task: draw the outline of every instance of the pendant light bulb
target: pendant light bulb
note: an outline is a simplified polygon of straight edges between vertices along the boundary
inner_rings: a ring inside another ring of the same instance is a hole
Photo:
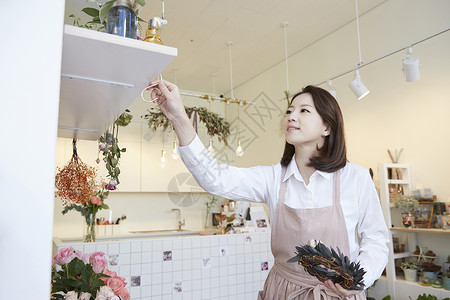
[[[166,151],[164,148],[161,152],[160,166],[163,167],[167,166],[166,165]]]
[[[177,151],[177,143],[175,140],[173,143],[172,155],[172,159],[177,160],[179,157]]]
[[[241,145],[240,139],[238,142],[238,147],[236,148],[236,152],[235,152],[238,157],[242,157],[244,155],[244,151]]]
[[[213,156],[217,153],[216,152],[213,146],[213,142],[212,139],[209,139],[209,145],[207,149],[207,150],[211,156]]]

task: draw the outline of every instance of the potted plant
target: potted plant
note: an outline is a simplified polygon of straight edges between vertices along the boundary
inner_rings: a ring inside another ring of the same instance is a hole
[[[442,281],[443,281],[443,286],[446,290],[450,290],[450,270],[449,270],[445,273],[444,273]]]
[[[411,211],[418,207],[418,200],[412,195],[405,195],[403,196],[402,196],[394,202],[394,203],[395,208],[398,208],[404,212],[406,212],[406,213]]]
[[[404,273],[406,281],[415,282],[417,281],[417,275],[418,265],[417,261],[406,261],[401,263],[401,267]]]
[[[437,279],[437,275],[441,268],[441,267],[431,262],[428,262],[426,261],[420,264],[420,268],[422,272],[423,277],[427,277],[431,279]]]

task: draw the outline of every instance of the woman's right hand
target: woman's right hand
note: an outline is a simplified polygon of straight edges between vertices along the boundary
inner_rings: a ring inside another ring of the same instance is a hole
[[[180,147],[190,144],[195,137],[196,133],[191,122],[187,116],[183,102],[177,86],[174,84],[165,80],[154,81],[153,84],[157,83],[157,86],[152,90],[151,95],[152,99],[157,98],[156,103],[167,118],[171,123],[177,135]]]
[[[151,95],[152,99],[158,98],[156,101],[157,104],[166,117],[172,122],[175,120],[182,118],[188,118],[185,110],[183,102],[180,95],[178,87],[174,84],[168,81],[164,80],[160,80],[152,83],[153,84],[157,83],[157,86],[152,90]]]

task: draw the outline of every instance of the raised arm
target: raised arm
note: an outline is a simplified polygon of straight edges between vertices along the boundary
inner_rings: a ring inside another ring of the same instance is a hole
[[[161,110],[171,123],[173,126],[178,138],[180,146],[185,146],[191,143],[196,134],[194,129],[186,113],[182,99],[177,86],[176,85],[165,80],[158,81],[157,89],[152,90],[152,99],[158,98],[156,102]]]

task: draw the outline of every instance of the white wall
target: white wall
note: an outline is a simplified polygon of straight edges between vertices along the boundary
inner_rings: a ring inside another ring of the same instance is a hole
[[[429,186],[437,196],[439,201],[446,201],[450,196],[447,173],[450,168],[450,160],[447,154],[449,144],[447,129],[450,124],[448,113],[450,106],[450,91],[448,71],[450,67],[450,58],[448,54],[450,47],[450,31],[420,44],[413,47],[413,55],[419,57],[422,66],[420,82],[408,83],[403,79],[401,59],[406,56],[404,51],[362,68],[360,72],[364,83],[372,92],[362,100],[358,102],[347,85],[353,78],[353,74],[345,75],[332,81],[338,92],[338,100],[344,115],[349,160],[374,170],[377,182],[377,164],[390,161],[386,149],[390,150],[405,148],[399,162],[411,164],[413,185],[422,183]],[[366,14],[360,17],[361,48],[363,61],[368,61],[450,26],[448,15],[450,8],[450,2],[441,0],[429,1],[387,1]],[[356,23],[352,22],[289,58],[289,66],[291,93],[298,91],[305,85],[319,82],[356,66],[359,60],[356,36]],[[285,73],[284,61],[237,88],[235,94],[244,99],[253,99],[262,92],[268,95],[272,101],[283,107],[282,92],[285,86]],[[269,122],[260,138],[247,149],[247,155],[237,163],[245,165],[263,164],[280,159],[282,148],[282,139],[276,129],[279,125],[279,120],[275,119]],[[269,147],[269,151],[261,156],[260,147]],[[275,146],[273,140],[280,140],[280,145]],[[288,35],[288,39],[301,38]],[[243,120],[248,121],[244,113]]]
[[[2,208],[2,216],[0,220],[0,299],[48,299],[50,292],[50,277],[52,233],[55,154],[59,97],[64,1],[45,1],[9,1],[2,3],[2,16],[0,20],[2,31],[0,54],[0,73],[2,124],[0,128],[0,197]]]

